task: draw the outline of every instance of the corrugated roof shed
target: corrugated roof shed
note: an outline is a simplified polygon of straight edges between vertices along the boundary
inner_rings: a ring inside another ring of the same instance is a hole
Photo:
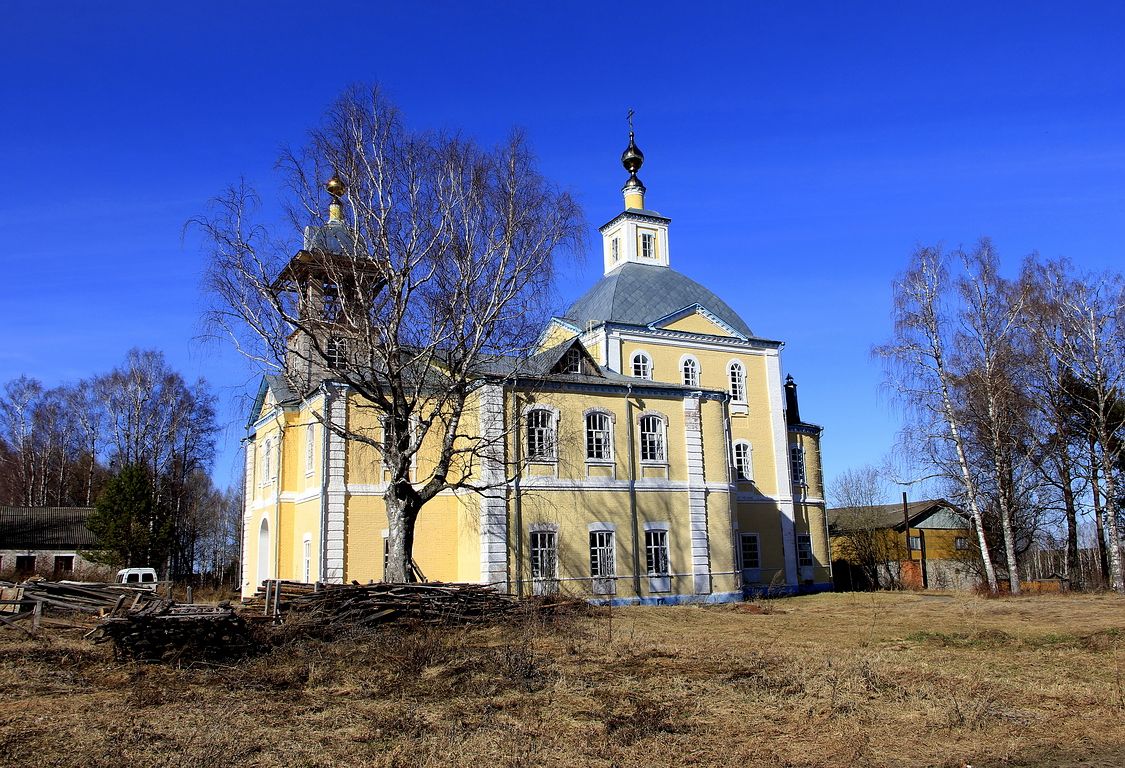
[[[59,549],[72,550],[97,548],[96,536],[86,527],[86,520],[94,510],[87,507],[17,507],[5,506],[0,508],[0,549]]]

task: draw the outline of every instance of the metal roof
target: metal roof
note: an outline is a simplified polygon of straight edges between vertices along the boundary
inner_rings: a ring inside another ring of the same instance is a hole
[[[826,512],[832,529],[839,531],[878,529],[890,529],[903,530],[905,526],[905,519],[901,502],[861,508],[829,508]],[[963,510],[943,498],[916,501],[908,503],[907,510],[911,527],[917,526],[931,516],[946,509],[964,519],[968,528],[968,518]]]
[[[746,337],[753,337],[753,333],[739,315],[714,293],[688,277],[668,267],[627,262],[605,276],[567,310],[563,318],[583,328],[587,322],[613,322],[632,325],[645,326],[692,305],[698,304]]]
[[[96,536],[86,527],[86,520],[94,510],[88,507],[6,507],[0,507],[0,549],[15,550],[72,550],[97,548]]]

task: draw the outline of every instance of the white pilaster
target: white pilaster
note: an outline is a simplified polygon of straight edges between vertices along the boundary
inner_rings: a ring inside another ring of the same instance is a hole
[[[481,479],[486,488],[480,495],[480,532],[481,540],[480,577],[482,583],[491,584],[502,590],[508,590],[508,529],[505,472],[504,399],[502,386],[493,384],[482,387],[480,399],[481,436],[485,443],[481,457]]]
[[[693,586],[695,594],[710,594],[712,590],[711,571],[707,517],[707,494],[705,486],[701,410],[700,399],[697,395],[684,398],[685,444],[687,461],[689,525],[691,540]]]
[[[254,493],[253,476],[255,458],[254,441],[252,437],[244,444],[245,473],[243,494],[244,498],[244,517],[242,537],[242,553],[250,552],[249,546],[252,521],[252,509]],[[241,562],[241,582],[244,594],[250,595],[257,586],[249,582],[249,574],[256,571],[256,561],[252,570],[248,557],[242,557]],[[261,558],[261,552],[257,556]]]
[[[769,395],[769,407],[771,430],[773,434],[778,502],[781,514],[780,524],[781,528],[786,584],[795,588],[798,584],[795,532],[795,513],[793,500],[783,391],[780,373],[780,357],[778,351],[772,349],[766,357],[766,378]]]
[[[345,479],[346,445],[342,432],[347,427],[347,389],[328,384],[325,398],[327,459],[325,463],[326,473],[326,506],[324,540],[324,582],[329,583],[343,583],[345,563],[345,536],[346,492]]]

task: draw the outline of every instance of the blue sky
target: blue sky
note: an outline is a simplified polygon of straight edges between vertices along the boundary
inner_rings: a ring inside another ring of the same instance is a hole
[[[297,145],[334,97],[350,82],[379,80],[416,127],[458,130],[490,144],[518,125],[526,129],[545,173],[580,199],[590,225],[591,254],[561,289],[572,300],[601,275],[595,227],[619,211],[626,108],[634,107],[649,206],[673,218],[670,247],[673,266],[720,293],[760,335],[786,340],[782,367],[799,381],[803,417],[826,425],[824,448],[828,479],[849,466],[880,461],[894,441],[898,415],[879,389],[882,373],[868,351],[890,334],[890,284],[917,243],[969,244],[988,234],[1011,270],[1032,250],[1094,269],[1119,268],[1125,242],[1125,5],[1118,3],[554,3],[110,3],[6,5],[4,46],[0,48],[0,261],[9,284],[4,294],[5,343],[0,346],[0,383],[24,372],[53,384],[109,369],[133,346],[160,348],[187,376],[205,375],[219,395],[224,428],[215,475],[220,484],[235,479],[237,442],[255,375],[231,350],[199,342],[203,253],[183,224],[228,184],[244,176],[275,201],[274,162],[282,145]]]

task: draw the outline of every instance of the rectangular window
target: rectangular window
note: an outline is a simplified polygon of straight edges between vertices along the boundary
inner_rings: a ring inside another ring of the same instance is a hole
[[[312,474],[314,470],[314,455],[315,451],[314,446],[315,439],[314,434],[314,425],[309,424],[306,428],[305,462],[306,470],[306,474]]]
[[[611,240],[611,253],[613,262],[617,262],[620,257],[620,247],[619,238],[616,237]]]
[[[790,453],[792,481],[795,486],[806,486],[805,461],[805,456],[803,447],[799,446],[791,446]]]
[[[588,414],[586,418],[587,438],[587,460],[606,461],[612,459],[611,447],[610,416],[605,413],[596,412]]]
[[[921,548],[921,540],[920,536],[914,535],[908,535],[908,549],[912,551],[919,551]]]
[[[655,259],[655,235],[650,233],[642,233],[641,238],[641,252],[642,258],[649,259]]]
[[[669,564],[668,538],[666,530],[649,530],[645,532],[646,558],[647,575],[652,576],[666,576],[670,573]]]
[[[671,588],[668,539],[668,534],[666,530],[645,530],[646,567],[650,592],[669,592]]]
[[[553,531],[533,531],[530,535],[530,559],[533,594],[541,595],[546,594],[554,594],[558,592],[558,584],[557,561],[558,556],[557,543],[557,533]]]
[[[663,422],[659,416],[650,415],[640,418],[640,429],[641,457],[642,461],[655,462],[664,462],[666,458],[664,442]]]
[[[757,533],[742,533],[740,536],[740,546],[741,568],[744,570],[760,569],[759,538]]]
[[[311,541],[307,539],[303,543],[303,580],[306,584],[311,582]]]
[[[969,549],[969,543],[968,538],[964,537],[955,537],[955,549],[962,551]]]
[[[608,530],[591,531],[589,535],[592,590],[596,594],[616,594],[615,532]]]
[[[526,437],[527,459],[535,461],[551,461],[554,457],[554,448],[552,416],[552,412],[542,409],[534,409],[527,414],[527,433]]]
[[[75,559],[73,555],[66,555],[64,556],[55,556],[53,572],[56,578],[63,575],[67,575],[73,572]]]
[[[35,572],[36,562],[36,555],[17,555],[16,558],[15,567],[18,574],[29,574]]]
[[[802,567],[810,567],[814,565],[811,540],[810,534],[797,534],[797,547],[798,565]]]

